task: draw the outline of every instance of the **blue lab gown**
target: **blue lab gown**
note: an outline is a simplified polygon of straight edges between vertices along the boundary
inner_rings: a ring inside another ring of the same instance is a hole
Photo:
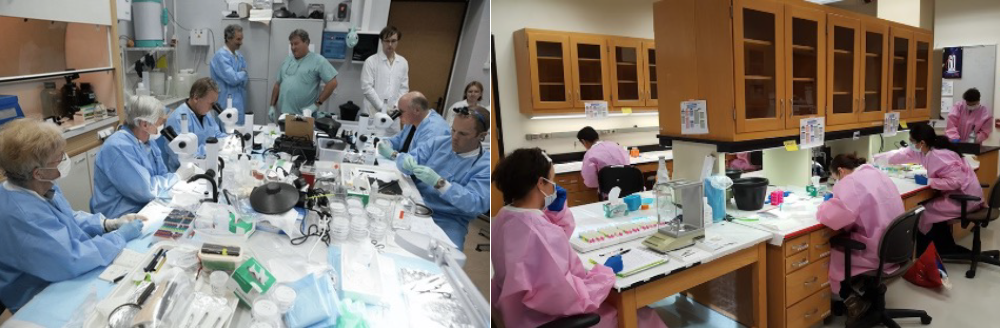
[[[97,155],[95,166],[93,194],[90,203],[90,212],[103,214],[110,218],[116,218],[129,213],[136,213],[151,201],[158,197],[165,196],[169,190],[177,181],[176,175],[167,171],[160,148],[153,142],[140,142],[129,128],[123,128],[108,138]]]
[[[451,132],[451,128],[443,118],[435,110],[429,110],[430,114],[416,127],[416,131],[409,147],[409,151],[415,150],[420,143],[425,142],[435,137],[442,136],[450,136]],[[409,133],[414,127],[411,125],[404,125],[402,131],[393,137],[389,139],[393,150],[399,151],[402,147]]]
[[[44,198],[33,191],[5,182],[0,188],[0,229],[0,301],[15,312],[51,283],[74,278],[95,269],[110,264],[126,245],[126,240],[117,233],[104,233],[102,225],[102,215],[72,210],[59,187],[54,185],[51,198]]]
[[[165,125],[173,127],[176,133],[181,134],[181,114],[187,114],[189,122],[188,131],[197,135],[198,137],[199,148],[195,156],[204,156],[204,147],[205,143],[209,137],[215,137],[220,140],[228,135],[221,130],[213,111],[209,111],[206,115],[203,120],[199,121],[194,113],[188,106],[185,101],[175,109],[169,116]],[[169,148],[169,142],[164,138],[160,138],[155,141],[160,147],[168,172],[176,172],[180,165],[178,155]]]
[[[409,153],[398,157],[396,163],[401,172],[408,174],[413,173],[402,168],[405,157],[413,156],[418,164],[429,167],[452,185],[443,193],[433,187],[418,180],[414,181],[426,205],[434,211],[433,219],[457,246],[461,251],[468,229],[468,223],[477,216],[488,211],[490,203],[490,154],[487,149],[481,148],[482,153],[467,157],[463,157],[453,151],[450,136],[440,136],[423,142]]]
[[[233,101],[233,107],[237,109],[239,113],[238,125],[243,125],[245,112],[245,92],[248,80],[248,76],[246,70],[247,64],[243,55],[237,51],[235,55],[224,46],[215,53],[210,64],[210,76],[217,84],[219,88],[219,94],[218,103],[221,108],[227,108],[227,99],[231,94]]]

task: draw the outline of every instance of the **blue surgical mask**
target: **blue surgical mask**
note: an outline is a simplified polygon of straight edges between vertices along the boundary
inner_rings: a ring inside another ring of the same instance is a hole
[[[553,184],[553,193],[549,194],[546,194],[543,190],[542,192],[545,197],[545,202],[544,207],[549,207],[555,200],[557,196],[556,191],[555,193],[556,188],[556,184],[552,181],[546,178],[541,178]]]

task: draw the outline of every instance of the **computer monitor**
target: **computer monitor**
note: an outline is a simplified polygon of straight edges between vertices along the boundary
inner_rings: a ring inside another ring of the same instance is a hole
[[[365,61],[369,57],[375,54],[379,51],[379,47],[380,39],[378,34],[364,33],[358,33],[359,38],[359,42],[354,48],[352,60],[357,61]]]

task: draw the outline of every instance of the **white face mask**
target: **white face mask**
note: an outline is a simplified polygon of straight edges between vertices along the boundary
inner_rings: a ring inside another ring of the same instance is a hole
[[[973,111],[977,109],[979,109],[980,105],[979,104],[975,105],[969,105],[967,104],[966,106],[969,111]]]
[[[57,169],[59,173],[59,177],[51,180],[39,179],[38,180],[46,182],[51,182],[53,183],[57,181],[62,179],[70,174],[71,168],[71,162],[67,154],[64,153],[64,156],[55,169]],[[52,168],[39,168],[42,169],[54,169]]]
[[[908,146],[912,151],[919,152],[921,151],[919,147],[914,143],[910,143]]]
[[[556,191],[555,193],[556,187],[555,189],[556,184],[550,180],[546,178],[541,178],[553,184],[554,188],[554,192],[550,194],[547,194],[539,189],[543,194],[545,198],[545,203],[543,207],[546,208],[550,206],[555,200],[557,196]]]
[[[141,119],[142,122],[146,122],[148,124],[152,126],[154,126],[154,130],[155,134],[148,131],[147,132],[149,135],[148,141],[154,141],[161,137],[160,129],[159,128],[155,128],[155,123],[150,122],[144,119]]]

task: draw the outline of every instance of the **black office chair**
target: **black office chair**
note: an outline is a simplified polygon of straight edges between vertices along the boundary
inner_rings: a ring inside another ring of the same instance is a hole
[[[961,213],[959,218],[962,228],[967,228],[969,224],[973,224],[973,247],[971,252],[945,253],[940,254],[943,260],[950,261],[971,261],[970,269],[966,273],[966,277],[971,279],[975,277],[977,267],[979,262],[1000,266],[1000,251],[996,250],[981,251],[981,228],[987,227],[989,223],[1000,217],[1000,191],[997,190],[1000,185],[1000,177],[991,188],[989,199],[983,208],[971,213],[967,213],[967,204],[971,201],[979,201],[980,197],[962,194],[955,194],[949,195],[949,198],[960,202],[961,209]],[[981,185],[984,189],[989,185]]]
[[[831,246],[844,250],[845,278],[841,285],[840,296],[846,300],[851,294],[855,293],[872,301],[872,306],[866,315],[847,327],[851,328],[872,327],[880,324],[891,328],[900,326],[892,319],[901,318],[920,318],[923,325],[929,325],[932,319],[924,310],[894,309],[886,309],[885,294],[887,290],[886,281],[904,274],[914,262],[914,249],[917,230],[917,224],[923,212],[923,207],[918,207],[896,218],[887,228],[879,245],[879,264],[877,269],[861,273],[851,273],[851,251],[865,250],[866,244],[849,238],[843,235],[831,238]],[[884,274],[883,267],[888,264],[895,264],[900,267],[891,274]],[[863,279],[863,294],[853,288],[855,279]],[[836,315],[843,314],[844,305],[840,302],[834,306]]]
[[[598,175],[599,194],[601,201],[606,200],[610,191],[615,187],[621,188],[620,198],[634,193],[643,191],[644,183],[644,179],[641,170],[631,165],[616,165],[614,166],[607,166],[599,170]]]

